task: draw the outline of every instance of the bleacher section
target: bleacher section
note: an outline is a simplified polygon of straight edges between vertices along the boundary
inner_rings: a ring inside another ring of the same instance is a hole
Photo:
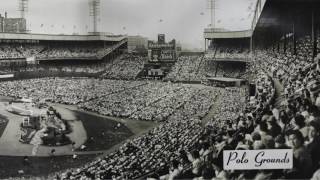
[[[142,70],[147,59],[146,57],[142,57],[128,54],[125,54],[105,64],[105,70],[101,77],[103,78],[118,79],[135,79],[137,76]]]

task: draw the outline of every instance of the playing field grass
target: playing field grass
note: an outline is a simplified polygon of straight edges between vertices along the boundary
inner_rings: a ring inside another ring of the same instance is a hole
[[[113,120],[111,120],[105,117],[93,115],[93,114],[83,112],[79,111],[74,111],[77,119],[81,120],[86,131],[87,135],[88,138],[84,144],[86,147],[86,151],[106,150],[111,148],[113,146],[133,135],[133,134],[130,129],[123,124]]]

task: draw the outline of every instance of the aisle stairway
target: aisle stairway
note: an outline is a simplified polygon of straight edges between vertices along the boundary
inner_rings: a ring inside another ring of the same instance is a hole
[[[281,105],[281,102],[285,100],[284,94],[283,91],[284,93],[284,88],[280,81],[278,81],[280,80],[274,77],[273,78],[271,73],[268,73],[271,78],[272,76],[273,83],[274,81],[275,93],[275,99],[274,106],[279,109],[280,109]]]
[[[205,126],[208,122],[208,121],[212,120],[217,113],[217,109],[216,106],[221,103],[219,103],[221,99],[220,96],[217,96],[215,100],[213,105],[211,106],[209,111],[203,119],[202,117],[201,123],[202,121],[202,126]]]

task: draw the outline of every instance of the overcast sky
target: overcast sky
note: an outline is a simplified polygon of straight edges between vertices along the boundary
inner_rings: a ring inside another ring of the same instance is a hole
[[[142,35],[152,39],[157,39],[157,34],[162,33],[166,34],[166,40],[170,40],[174,38],[178,41],[191,47],[202,47],[204,43],[203,36],[203,29],[210,24],[210,12],[208,9],[208,0],[101,0],[100,9],[100,22],[97,30],[104,32],[109,32],[115,34]],[[28,29],[33,33],[64,34],[72,34],[73,32],[81,34],[85,34],[93,29],[92,20],[89,16],[89,0],[29,0],[29,8],[26,16]],[[242,30],[249,29],[252,19],[253,11],[257,0],[216,0],[216,27],[232,30]],[[18,0],[0,0],[0,13],[8,12],[8,17],[19,17],[18,6]]]

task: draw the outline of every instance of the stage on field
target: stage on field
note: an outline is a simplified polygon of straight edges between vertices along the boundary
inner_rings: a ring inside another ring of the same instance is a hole
[[[0,114],[6,117],[9,121],[0,139],[0,155],[15,156],[46,156],[68,154],[74,154],[72,150],[81,146],[86,141],[87,137],[85,129],[81,121],[73,120],[67,120],[68,128],[73,130],[63,135],[58,131],[65,129],[64,123],[61,123],[61,119],[57,119],[57,117],[49,114],[51,111],[47,108],[40,108],[36,107],[30,103],[19,102],[19,103],[0,102]],[[69,143],[62,144],[52,139],[62,138],[61,135],[70,140]],[[50,117],[50,119],[44,119],[43,115],[47,116],[46,118]]]

